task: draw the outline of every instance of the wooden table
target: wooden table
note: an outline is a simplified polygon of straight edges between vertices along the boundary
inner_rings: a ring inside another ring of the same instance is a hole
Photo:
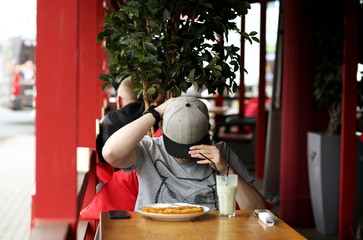
[[[212,106],[214,107],[209,107],[208,110],[209,113],[212,113],[218,115],[222,115],[226,113],[229,109],[229,107],[227,106]]]
[[[241,239],[276,239],[283,240],[306,239],[292,228],[275,216],[276,224],[270,227],[259,220],[254,214],[254,210],[237,210],[235,218],[218,217],[218,211],[211,211],[204,215],[192,220],[188,221],[173,222],[169,221],[159,221],[148,218],[136,212],[131,212],[131,219],[108,219],[108,212],[102,212],[100,220],[101,236],[101,240],[140,239],[168,239],[224,239],[228,240]]]

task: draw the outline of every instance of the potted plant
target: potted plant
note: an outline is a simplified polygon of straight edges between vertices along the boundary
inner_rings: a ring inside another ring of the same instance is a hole
[[[235,78],[235,72],[240,69],[240,61],[239,48],[233,45],[228,46],[224,44],[228,37],[229,31],[237,31],[250,42],[254,41],[258,42],[257,32],[240,32],[236,25],[232,20],[238,16],[247,13],[250,6],[249,1],[229,0],[224,1],[214,0],[172,0],[168,1],[158,0],[125,0],[123,4],[119,4],[118,9],[106,16],[103,25],[104,30],[97,37],[97,41],[104,41],[104,45],[109,54],[109,74],[100,74],[99,79],[105,81],[104,88],[111,84],[116,87],[125,78],[131,75],[135,87],[134,91],[144,96],[145,108],[149,107],[149,101],[156,98],[158,94],[162,94],[166,98],[180,95],[193,85],[198,90],[205,88],[211,93],[223,93],[225,89],[232,92],[236,92],[238,88]]]
[[[322,3],[314,6],[313,18],[314,26],[314,32],[312,41],[313,45],[313,50],[316,54],[315,61],[316,72],[315,79],[313,86],[313,92],[316,102],[320,107],[325,106],[329,115],[329,122],[325,132],[308,132],[308,164],[310,191],[315,223],[317,230],[327,235],[338,235],[339,207],[340,152],[340,136],[342,103],[342,78],[344,35],[344,10],[343,1],[338,0],[333,3],[329,4],[329,10],[325,9],[327,7]]]

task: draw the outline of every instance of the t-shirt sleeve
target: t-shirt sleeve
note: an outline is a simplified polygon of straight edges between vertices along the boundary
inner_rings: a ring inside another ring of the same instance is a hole
[[[247,182],[252,182],[255,180],[254,179],[250,174],[248,170],[242,160],[238,158],[238,157],[234,151],[229,148],[225,142],[220,142],[215,145],[220,149],[220,150],[227,160],[229,157],[230,161],[230,164],[238,174],[240,176]]]
[[[138,144],[135,149],[136,150],[137,158],[137,163],[129,169],[131,170],[135,170],[136,171],[141,170],[145,162],[145,161],[148,157],[148,152],[152,147],[153,143],[152,138],[147,135],[145,135],[141,141]]]

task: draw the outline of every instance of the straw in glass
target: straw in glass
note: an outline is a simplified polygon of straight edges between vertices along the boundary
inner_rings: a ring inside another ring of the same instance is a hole
[[[214,167],[217,172],[217,175],[221,174],[220,173],[217,168],[214,162],[210,159],[201,153],[198,153],[201,155],[206,159],[213,163]]]
[[[229,174],[229,169],[230,163],[229,165],[230,161],[230,151],[228,151],[227,165],[227,178]]]

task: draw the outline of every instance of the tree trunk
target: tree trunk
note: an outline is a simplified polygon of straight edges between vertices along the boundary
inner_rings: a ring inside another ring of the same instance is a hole
[[[146,111],[150,106],[149,100],[147,96],[148,85],[148,81],[144,81],[143,84],[143,98],[145,109]],[[153,137],[155,133],[155,130],[153,125],[150,130],[148,132],[148,136]]]

